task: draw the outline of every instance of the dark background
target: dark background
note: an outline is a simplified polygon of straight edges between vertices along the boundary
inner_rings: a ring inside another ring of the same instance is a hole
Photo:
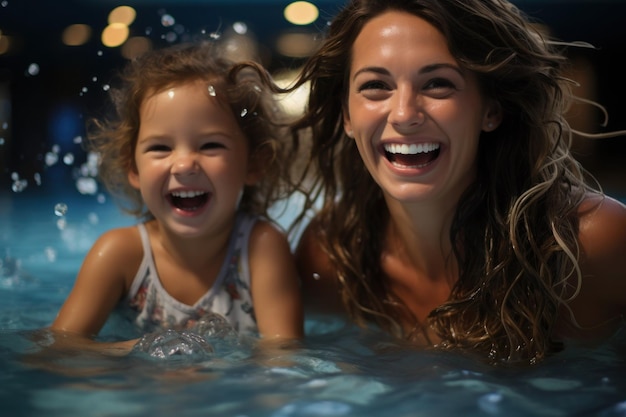
[[[223,1],[198,0],[158,1],[68,0],[45,1],[27,0],[0,0],[0,31],[15,41],[14,47],[0,57],[0,193],[10,193],[16,177],[28,180],[29,186],[22,192],[40,192],[72,184],[73,172],[85,156],[75,138],[82,136],[85,118],[100,113],[107,99],[103,87],[125,60],[117,50],[100,45],[99,33],[106,25],[109,11],[122,3],[137,9],[137,18],[131,26],[131,34],[149,35],[155,46],[167,44],[161,37],[168,29],[159,25],[162,13],[172,14],[181,29],[177,41],[195,37],[202,31],[218,31],[236,21],[244,21],[263,51],[264,64],[272,71],[297,64],[296,60],[279,55],[273,47],[277,38],[284,31],[320,32],[344,1],[313,1],[320,9],[320,19],[305,27],[294,27],[283,19],[283,9],[290,2],[271,0]],[[576,64],[572,76],[584,85],[580,89],[581,95],[597,100],[607,107],[610,116],[607,127],[601,127],[602,114],[588,105],[572,109],[572,123],[594,132],[626,130],[626,72],[622,63],[626,48],[626,1],[576,0],[531,1],[514,1],[519,7],[543,23],[555,35],[565,41],[584,41],[592,43],[597,49],[576,48],[570,52]],[[575,151],[582,162],[600,181],[607,191],[620,197],[626,197],[626,136],[608,139],[575,139]],[[91,39],[87,44],[75,48],[61,44],[61,31],[72,23],[87,23],[94,29]],[[60,155],[72,152],[76,159],[72,167],[60,163],[48,167],[44,162],[45,154],[58,145]],[[40,70],[36,75],[29,75],[27,69],[32,64],[37,64]],[[32,181],[35,174],[42,176],[41,185]]]

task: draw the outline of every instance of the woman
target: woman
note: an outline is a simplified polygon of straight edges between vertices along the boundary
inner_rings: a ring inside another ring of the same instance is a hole
[[[614,333],[626,311],[626,207],[586,181],[587,174],[569,151],[572,132],[564,116],[571,101],[570,82],[563,74],[567,62],[563,54],[510,2],[499,0],[353,0],[336,16],[319,51],[307,61],[293,90],[310,81],[311,92],[306,113],[293,127],[297,137],[310,129],[312,140],[307,181],[312,181],[311,202],[320,194],[322,205],[303,234],[296,253],[307,304],[321,307],[340,306],[357,324],[375,323],[400,337],[448,348],[482,353],[490,362],[539,362],[568,338],[594,339]]]

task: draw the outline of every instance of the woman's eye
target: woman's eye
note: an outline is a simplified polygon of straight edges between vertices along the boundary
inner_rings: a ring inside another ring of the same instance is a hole
[[[358,91],[371,90],[387,90],[389,89],[385,83],[379,80],[373,80],[365,82],[359,86]]]
[[[431,80],[423,86],[423,89],[432,93],[445,93],[450,92],[457,89],[455,84],[451,81],[447,79],[443,78],[436,78]]]

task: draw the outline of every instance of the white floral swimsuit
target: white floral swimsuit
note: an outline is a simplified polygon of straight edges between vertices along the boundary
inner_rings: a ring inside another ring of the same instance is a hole
[[[213,287],[193,305],[187,305],[173,298],[163,287],[157,273],[147,232],[144,224],[138,224],[144,252],[143,259],[126,297],[119,307],[122,313],[133,321],[136,326],[145,331],[153,331],[166,328],[188,328],[209,311],[223,315],[239,333],[256,333],[258,330],[254,313],[250,288],[250,275],[248,259],[248,243],[251,231],[258,218],[239,212],[230,240],[226,258]]]

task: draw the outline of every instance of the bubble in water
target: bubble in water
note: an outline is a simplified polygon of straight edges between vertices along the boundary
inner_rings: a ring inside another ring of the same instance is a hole
[[[67,165],[72,165],[74,162],[74,155],[71,153],[67,153],[63,158],[63,162]]]
[[[500,404],[502,403],[503,397],[501,393],[489,393],[481,396],[478,400],[478,405],[481,410],[489,414],[498,414],[500,411]]]
[[[6,130],[8,127],[8,122],[3,122],[2,127],[2,129]]]
[[[27,70],[27,74],[31,76],[35,76],[39,74],[40,70],[39,65],[35,63],[32,63],[28,66]]]
[[[65,216],[68,210],[68,208],[67,204],[63,203],[57,203],[54,207],[54,211],[55,215],[60,217]]]
[[[221,35],[219,32],[211,32],[209,36],[211,39],[216,40],[220,39]]]
[[[175,24],[175,20],[174,17],[169,14],[163,14],[161,17],[161,22],[162,26],[167,27],[173,26]]]
[[[163,359],[177,359],[181,360],[188,359],[205,359],[213,356],[214,350],[212,346],[199,335],[192,332],[183,331],[181,332],[171,329],[166,330],[144,335],[134,346],[132,351],[136,353],[144,353],[154,358]]]
[[[102,87],[103,90],[105,91],[109,91],[110,89],[110,85],[108,84],[104,84]]]
[[[99,56],[103,56],[103,51],[99,50],[97,52],[98,57]]]
[[[74,144],[78,144],[82,143],[82,136],[76,136],[73,138],[73,142]]]
[[[106,196],[103,194],[99,194],[96,199],[97,199],[98,203],[103,204],[106,202]]]
[[[41,176],[40,173],[35,173],[33,176],[36,184],[39,186],[42,184]]]
[[[0,146],[5,144],[5,139],[2,137],[0,137]]]
[[[92,79],[93,82],[96,82],[98,80],[97,76],[93,76]]]
[[[247,109],[243,109],[240,114],[241,117],[245,117],[247,115],[248,111]]]
[[[216,96],[216,91],[214,86],[213,85],[209,85],[208,87],[208,91],[210,96]]]
[[[77,179],[76,183],[76,187],[78,191],[82,194],[95,195],[98,190],[98,186],[96,180],[90,177],[82,177]]]
[[[5,0],[1,2],[0,5],[3,7],[7,7],[8,5],[8,1]]]

